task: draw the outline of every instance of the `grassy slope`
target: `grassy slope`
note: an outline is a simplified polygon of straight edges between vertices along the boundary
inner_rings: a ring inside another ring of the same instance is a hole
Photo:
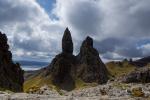
[[[112,76],[117,77],[121,76],[125,74],[127,74],[135,70],[136,67],[130,64],[130,63],[126,61],[124,62],[110,62],[106,64],[107,68],[109,72]]]
[[[58,91],[59,93],[60,89],[52,84],[50,75],[46,77],[41,77],[43,76],[39,74],[38,76],[32,77],[25,81],[24,86],[24,92],[28,92],[29,89],[33,87],[40,87],[46,85],[47,85],[52,89],[54,89]],[[79,79],[75,79],[75,89],[81,89],[82,88],[95,86],[98,84],[95,83],[86,83],[83,81]]]
[[[136,67],[132,65],[127,62],[110,62],[106,64],[108,70],[111,76],[117,77],[121,76],[125,74],[127,74],[135,70]],[[46,76],[48,77],[44,77],[39,73],[33,77],[31,77],[27,80],[25,81],[24,86],[24,91],[26,92],[32,87],[36,86],[40,87],[46,84],[47,85],[52,89],[56,89],[58,92],[60,89],[52,84],[50,75]],[[95,86],[98,84],[94,83],[86,83],[79,79],[75,79],[75,89],[79,89],[87,87]]]
[[[53,88],[51,89],[55,88],[52,84],[51,79],[50,81],[50,76],[44,77],[42,77],[39,73],[39,75],[28,79],[28,80],[25,81],[24,86],[24,91],[26,92],[32,87],[38,86],[39,87],[46,85],[47,85],[51,88]]]

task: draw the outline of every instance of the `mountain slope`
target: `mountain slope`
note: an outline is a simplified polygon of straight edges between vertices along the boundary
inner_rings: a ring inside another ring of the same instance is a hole
[[[111,62],[106,63],[106,65],[111,77],[113,76],[114,77],[119,77],[123,75],[127,74],[135,70],[137,67],[133,65],[128,61],[116,61],[118,62],[113,61]]]

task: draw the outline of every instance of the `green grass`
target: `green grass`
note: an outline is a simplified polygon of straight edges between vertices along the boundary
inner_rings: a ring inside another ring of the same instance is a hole
[[[132,65],[128,62],[119,62],[121,63],[117,62],[110,62],[106,64],[108,70],[111,75],[112,76],[114,77],[118,77],[129,73],[135,70],[136,68],[136,67]]]
[[[7,93],[15,93],[13,91],[6,89],[0,87],[0,91],[3,91]]]
[[[51,76],[43,77],[41,75],[37,75],[39,76],[36,76],[27,80],[26,82],[25,80],[24,87],[24,92],[27,92],[30,88],[38,86],[39,87],[46,85],[50,88],[53,89],[56,87],[53,85],[52,84],[50,77]]]
[[[29,90],[30,89],[36,87],[40,87],[46,85],[51,89],[53,89],[57,91],[58,91],[58,93],[62,94],[60,90],[62,90],[60,88],[52,84],[51,79],[51,77],[50,76],[44,77],[43,77],[40,75],[33,77],[29,79],[26,81],[25,80],[24,87],[24,92],[28,92]],[[80,79],[75,79],[75,88],[73,88],[77,90],[78,89],[84,88],[97,86],[99,84],[95,83],[86,83]]]
[[[96,83],[86,83],[80,79],[76,79],[75,82],[75,89],[80,89],[84,88],[93,87],[99,85]]]
[[[55,89],[57,91],[61,94],[62,94],[60,90],[61,90],[60,88],[52,84],[51,77],[50,75],[49,75],[45,77],[39,74],[39,75],[33,77],[28,79],[28,80],[25,81],[24,86],[24,92],[27,92],[30,88],[35,87],[40,87],[46,85],[51,89]],[[117,77],[121,76],[125,74],[127,74],[135,70],[137,68],[126,61],[123,62],[110,62],[106,64],[106,65],[111,77],[114,76],[112,77]],[[99,85],[96,83],[87,83],[78,78],[73,79],[75,80],[75,88],[73,89],[80,89],[89,87],[93,87]],[[123,86],[117,85],[115,86],[119,86],[121,87]]]

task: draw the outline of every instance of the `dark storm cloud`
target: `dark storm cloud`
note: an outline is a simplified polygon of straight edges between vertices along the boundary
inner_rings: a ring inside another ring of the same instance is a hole
[[[150,46],[150,42],[148,42],[141,44],[144,41],[150,41],[150,19],[149,21],[150,15],[150,1],[146,0],[56,0],[56,3],[52,11],[51,15],[57,17],[57,20],[51,20],[48,15],[44,10],[44,9],[40,7],[36,0],[0,0],[0,29],[6,32],[9,37],[11,37],[13,46],[12,49],[14,53],[20,55],[24,55],[22,54],[33,56],[30,52],[34,52],[37,57],[42,55],[44,56],[50,53],[55,54],[61,51],[61,38],[63,33],[64,27],[68,26],[71,30],[73,38],[75,49],[75,53],[78,53],[80,45],[83,40],[88,35],[93,37],[95,41],[94,45],[98,50],[103,57],[109,59],[120,59],[126,57],[130,58],[134,57],[138,57],[149,56]],[[27,53],[21,53],[25,51]]]
[[[146,0],[99,0],[95,1],[87,0],[68,0],[68,2],[57,0],[56,11],[56,15],[66,23],[69,25],[74,33],[73,34],[77,40],[83,39],[88,35],[92,36],[96,41],[95,46],[97,48],[101,55],[105,55],[105,58],[113,59],[115,56],[120,57],[142,57],[147,55],[148,56],[148,50],[144,50],[145,48],[149,49],[147,45],[145,46],[141,46],[139,49],[138,45],[139,41],[145,40],[149,40],[150,32],[150,19],[149,21],[150,15],[150,1]],[[74,35],[74,34],[78,34],[79,35]],[[109,57],[106,56],[109,55]]]
[[[59,35],[58,31],[59,32],[62,31],[61,26],[54,21],[52,23],[52,21],[44,10],[39,5],[35,0],[0,0],[0,30],[6,33],[9,38],[11,46],[11,49],[15,57],[22,56],[20,57],[28,56],[32,58],[33,56],[35,57],[39,57],[43,55],[43,57],[46,56],[44,57],[48,56],[48,53],[51,52],[51,54],[54,54],[54,50],[56,52],[58,52],[58,42],[57,38]],[[42,29],[45,27],[53,28],[53,30]]]

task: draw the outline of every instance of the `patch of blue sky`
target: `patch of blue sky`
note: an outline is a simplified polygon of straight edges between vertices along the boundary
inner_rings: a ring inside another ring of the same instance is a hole
[[[142,40],[137,43],[137,47],[140,47],[147,44],[150,44],[150,40],[148,39],[144,39]]]
[[[58,20],[58,17],[53,14],[52,15],[52,11],[56,2],[56,0],[37,0],[37,1],[42,8],[44,8],[44,9],[52,20]]]

